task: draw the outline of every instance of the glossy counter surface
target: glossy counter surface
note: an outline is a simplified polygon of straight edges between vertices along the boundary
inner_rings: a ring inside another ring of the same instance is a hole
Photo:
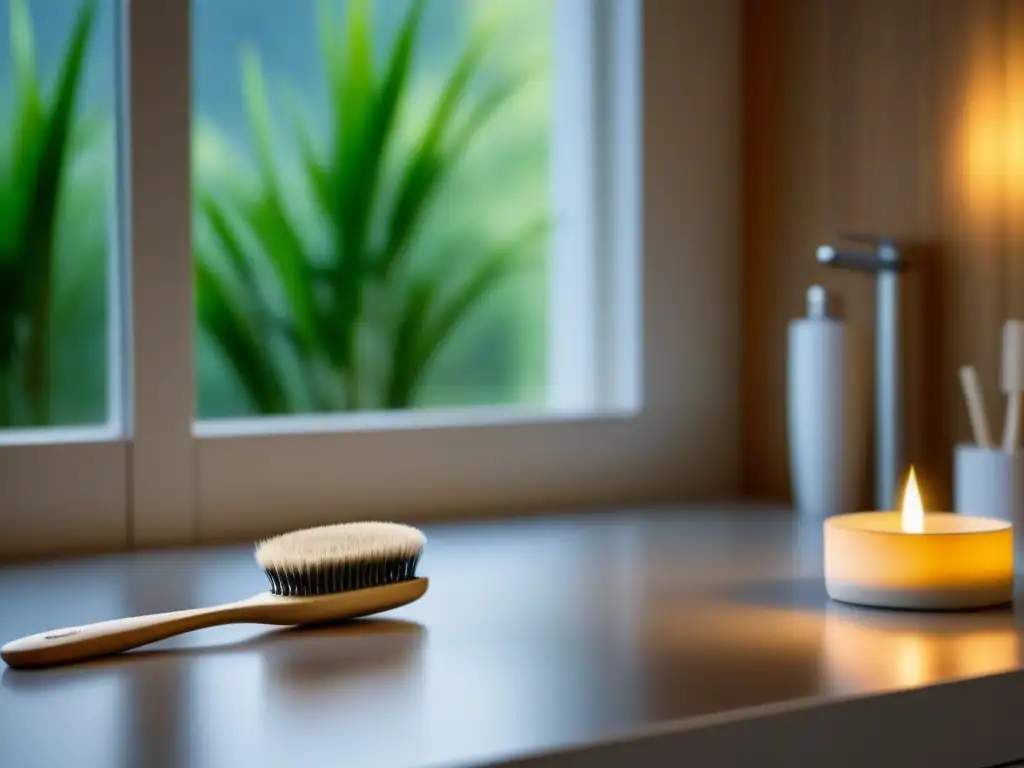
[[[717,761],[714,744],[693,737],[704,726],[777,718],[774,735],[795,733],[799,713],[849,701],[851,718],[867,713],[862,695],[906,691],[968,678],[998,689],[946,684],[927,689],[913,712],[956,716],[964,752],[946,763],[931,756],[928,765],[989,765],[1024,756],[1024,747],[997,715],[966,724],[978,695],[995,707],[1017,706],[1021,689],[1021,618],[1010,610],[964,614],[909,614],[862,610],[828,603],[820,578],[820,526],[795,526],[790,515],[768,509],[643,512],[425,526],[429,539],[421,570],[432,582],[424,599],[379,619],[317,630],[276,630],[251,625],[210,629],[110,659],[46,671],[3,670],[0,692],[0,766],[333,766],[472,765],[632,737],[673,735],[671,764],[698,746],[705,760]],[[248,547],[117,555],[0,568],[0,642],[48,628],[233,600],[266,588]],[[741,739],[751,749],[767,749],[753,730]],[[559,764],[582,764],[582,758],[563,751]],[[829,720],[812,733],[839,729],[838,720]]]

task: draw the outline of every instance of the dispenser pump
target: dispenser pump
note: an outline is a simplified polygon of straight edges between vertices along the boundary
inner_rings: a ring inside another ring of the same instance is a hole
[[[811,319],[825,319],[828,315],[828,295],[826,290],[823,286],[815,285],[808,289],[806,298],[807,308],[807,317]]]

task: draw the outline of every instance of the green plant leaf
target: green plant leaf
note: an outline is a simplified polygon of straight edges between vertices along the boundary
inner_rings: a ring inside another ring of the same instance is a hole
[[[343,181],[341,217],[346,253],[364,262],[366,253],[366,238],[369,232],[382,167],[393,136],[395,121],[405,95],[412,56],[424,3],[420,0],[412,5],[404,20],[389,58],[388,66],[379,90],[367,96],[360,92],[359,97],[367,99],[365,104],[357,102],[358,108],[365,109],[365,114],[361,116],[361,135],[353,136],[349,144],[351,176]],[[350,69],[367,74],[363,62],[350,62]]]
[[[0,179],[0,369],[6,386],[0,396],[3,413],[3,425],[11,425],[14,411],[12,405],[17,325],[30,305],[25,283],[28,262],[21,248],[22,231],[25,225],[25,211],[30,201],[30,178],[25,178],[36,162],[43,118],[43,106],[35,70],[33,31],[31,21],[24,0],[11,0],[9,7],[10,40],[14,73],[15,103],[4,178]]]
[[[79,118],[73,128],[70,150],[71,156],[77,159],[86,155],[97,147],[102,139],[107,136],[108,122],[106,116],[99,114],[93,114]]]
[[[340,90],[345,77],[345,62],[343,41],[339,39],[337,32],[338,26],[330,0],[319,0],[316,9],[317,28],[319,33],[320,54],[325,65],[328,86],[332,102],[337,106],[343,103],[342,95]]]
[[[337,247],[335,286],[336,300],[326,333],[333,334],[337,341],[333,346],[332,360],[340,367],[347,369],[347,387],[353,408],[358,406],[359,374],[354,346],[363,305],[363,274],[370,266],[369,237],[376,207],[379,183],[386,156],[393,139],[395,122],[405,95],[411,61],[423,8],[422,0],[414,2],[405,17],[389,56],[380,88],[376,88],[372,64],[371,23],[368,4],[360,0],[349,5],[348,34],[348,54],[343,85],[334,89],[343,101],[335,104],[335,114],[338,121],[338,142],[335,159],[334,196],[336,208],[332,211]]]
[[[11,47],[14,73],[14,86],[16,103],[11,134],[9,180],[3,189],[4,197],[0,212],[0,251],[15,257],[13,251],[18,248],[23,237],[22,229],[25,225],[25,211],[30,202],[29,194],[33,170],[36,166],[45,117],[43,100],[36,70],[32,22],[24,0],[11,0],[9,7]]]
[[[285,91],[288,107],[297,139],[299,155],[315,200],[320,207],[322,213],[329,216],[331,212],[327,173],[319,159],[308,118],[305,114],[299,96],[291,87]]]
[[[243,83],[246,108],[250,129],[254,138],[260,172],[262,189],[255,202],[245,205],[245,216],[278,274],[299,345],[307,356],[318,347],[315,301],[308,277],[308,262],[305,249],[298,234],[289,219],[283,200],[274,162],[270,126],[270,112],[259,58],[249,51],[243,58]]]
[[[9,0],[10,39],[16,90],[20,93],[34,93],[38,98],[39,88],[36,73],[36,65],[34,47],[34,32],[31,18],[24,0]]]
[[[441,182],[452,169],[459,158],[453,152],[445,151],[445,141],[452,127],[457,110],[491,40],[490,30],[479,30],[457,62],[437,103],[420,142],[405,166],[388,220],[386,242],[377,268],[385,278],[411,242],[426,211]]]
[[[462,156],[477,135],[498,112],[502,106],[520,92],[537,76],[544,70],[538,65],[526,69],[515,75],[506,77],[489,87],[482,96],[475,101],[467,117],[458,128],[453,131],[453,136],[447,146],[449,153],[457,158]]]
[[[413,282],[406,299],[395,331],[391,352],[391,368],[385,392],[385,406],[390,409],[408,408],[411,403],[417,379],[416,371],[421,334],[435,299],[435,285],[433,281],[421,278]]]
[[[19,307],[21,298],[19,294],[20,273],[17,262],[5,261],[0,264],[0,373],[7,382],[7,387],[0,395],[0,401],[10,395],[11,383],[11,371],[13,367],[16,350],[16,328],[19,316]],[[6,421],[0,421],[0,426],[10,426]]]
[[[332,73],[336,79],[332,84],[335,135],[332,162],[333,173],[329,181],[329,197],[332,202],[333,222],[336,226],[336,238],[340,249],[350,248],[356,233],[348,231],[355,215],[347,207],[354,203],[355,185],[360,165],[364,162],[360,155],[369,122],[375,91],[373,60],[372,19],[369,2],[365,0],[350,0],[347,9],[344,66],[336,65]],[[358,259],[359,254],[340,252],[341,259]]]
[[[28,263],[23,286],[33,305],[27,348],[26,387],[33,424],[46,424],[48,420],[49,380],[49,358],[53,265],[53,250],[59,197],[67,164],[74,110],[86,50],[96,10],[96,2],[87,2],[80,8],[58,76],[52,107],[47,115],[41,138],[37,162],[28,190],[30,196],[20,240],[20,247]]]
[[[345,25],[346,35],[342,46],[332,32],[322,32],[330,86],[333,127],[333,138],[327,183],[327,217],[331,226],[334,245],[333,262],[335,290],[321,327],[323,338],[332,340],[324,345],[324,350],[333,365],[345,373],[350,407],[358,407],[358,372],[354,355],[357,325],[361,310],[361,287],[362,255],[360,251],[362,203],[355,196],[359,168],[364,161],[360,155],[374,95],[373,50],[370,7],[367,0],[349,0]],[[333,19],[325,10],[321,17],[333,26]]]
[[[260,57],[253,49],[247,48],[242,53],[242,78],[244,102],[250,130],[253,138],[257,161],[263,184],[276,189],[277,181],[272,142],[270,111]]]
[[[252,265],[241,243],[241,239],[219,204],[208,195],[202,195],[200,199],[200,208],[209,222],[213,233],[242,288],[253,303],[262,305],[260,287]]]
[[[415,280],[410,290],[396,329],[392,353],[392,369],[387,388],[386,403],[389,408],[405,408],[410,406],[431,362],[481,300],[523,263],[523,257],[548,231],[547,220],[538,220],[529,224],[506,243],[497,247],[485,258],[481,259],[461,285],[447,296],[443,295],[443,285],[449,280],[449,265],[443,262],[435,266],[432,272]]]
[[[208,196],[203,196],[201,203],[202,212],[210,224],[215,239],[231,270],[232,283],[237,286],[237,299],[233,300],[232,315],[252,326],[253,332],[265,345],[272,334],[279,332],[295,349],[301,349],[302,345],[291,317],[280,318],[275,316],[265,296],[251,259],[243,245],[241,235],[229,219],[220,205]],[[282,371],[275,365],[273,357],[267,356],[265,366],[258,368],[249,365],[239,373],[245,379],[255,374],[271,376],[279,381],[285,380]],[[267,386],[256,381],[247,384],[246,388],[254,393],[267,390]],[[315,383],[310,381],[308,385],[312,388]],[[222,290],[226,289],[226,283],[222,283]],[[261,397],[256,403],[265,402]]]
[[[240,382],[257,410],[263,414],[280,414],[289,412],[289,403],[281,381],[266,348],[266,340],[257,332],[240,303],[216,272],[209,267],[207,260],[200,255],[195,262],[195,282],[197,301],[197,315],[202,326],[209,334],[239,376]]]

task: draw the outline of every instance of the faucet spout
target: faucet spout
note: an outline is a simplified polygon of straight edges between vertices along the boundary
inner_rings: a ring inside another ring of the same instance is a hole
[[[876,278],[875,362],[875,504],[878,511],[897,509],[897,488],[904,465],[900,311],[900,275],[907,267],[893,241],[885,238],[870,238],[874,251],[841,251],[830,245],[821,245],[816,252],[817,261],[823,265],[874,273]]]

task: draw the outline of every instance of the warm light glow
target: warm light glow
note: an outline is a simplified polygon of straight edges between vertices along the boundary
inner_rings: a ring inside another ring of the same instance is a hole
[[[914,470],[911,466],[904,492],[902,506],[902,527],[904,532],[911,533],[924,533],[924,510]]]
[[[1024,192],[1024,102],[1017,97],[1024,47],[1018,37],[1004,37],[1002,31],[991,27],[986,17],[975,20],[975,29],[968,31],[974,43],[965,63],[961,113],[958,126],[960,150],[963,164],[959,182],[964,190],[963,202],[968,221],[978,226],[994,226],[1017,211]],[[1006,39],[1005,45],[992,43]],[[978,259],[987,258],[979,253]]]
[[[935,641],[929,642],[929,638],[925,635],[910,633],[900,633],[891,638],[893,647],[890,652],[894,659],[894,680],[903,687],[913,687],[922,685],[929,681],[933,676],[931,669],[931,657],[935,655],[937,650]]]

